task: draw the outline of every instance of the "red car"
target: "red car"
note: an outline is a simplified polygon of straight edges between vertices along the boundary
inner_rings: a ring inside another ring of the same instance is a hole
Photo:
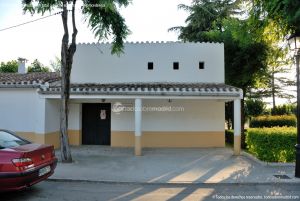
[[[10,131],[0,129],[0,191],[4,191],[19,190],[30,186],[46,179],[53,174],[57,164],[57,160],[53,146],[36,144],[30,142],[17,136],[17,135]]]

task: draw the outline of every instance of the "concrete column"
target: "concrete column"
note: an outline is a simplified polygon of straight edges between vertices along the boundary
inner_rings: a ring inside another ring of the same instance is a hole
[[[142,154],[142,138],[141,140],[142,134],[142,100],[140,98],[136,98],[138,99],[135,99],[135,155],[137,156],[141,156]]]
[[[239,99],[235,99],[234,102],[234,155],[240,155],[241,147],[241,100]]]

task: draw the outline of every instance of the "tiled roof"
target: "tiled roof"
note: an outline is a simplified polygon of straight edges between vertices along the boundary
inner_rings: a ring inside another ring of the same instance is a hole
[[[213,83],[122,83],[100,84],[87,83],[85,84],[71,84],[71,94],[83,94],[88,95],[88,94],[111,95],[160,95],[193,96],[223,96],[238,97],[242,95],[242,90],[238,88],[223,84]],[[58,94],[60,91],[60,86],[51,85],[47,88],[43,88],[39,93],[50,94]]]
[[[0,73],[0,87],[10,87],[8,86],[15,87],[24,87],[29,86],[27,87],[37,86],[37,87],[41,84],[43,84],[60,80],[60,76],[59,73],[51,72],[35,72],[33,73],[20,74],[18,73]]]
[[[173,96],[213,96],[236,97],[241,97],[243,93],[241,89],[231,86],[223,84],[215,83],[168,83],[161,82],[159,83],[115,83],[105,84],[93,83],[75,84],[71,84],[70,94],[94,95],[136,95]],[[29,73],[25,74],[11,73],[0,73],[0,88],[40,88],[39,93],[44,94],[60,94],[60,75],[57,73],[47,72],[49,73]]]
[[[192,42],[176,41],[126,41],[124,44],[142,44],[223,44],[223,43],[211,41],[207,42]],[[83,42],[84,43],[78,43],[78,45],[93,45],[102,44],[100,45],[106,44],[110,45],[113,43],[107,42],[93,42],[91,43],[87,42],[87,43]]]

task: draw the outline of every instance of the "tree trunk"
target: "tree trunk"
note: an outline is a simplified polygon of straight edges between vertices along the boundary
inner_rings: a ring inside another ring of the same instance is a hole
[[[271,83],[272,91],[272,97],[273,111],[274,111],[276,107],[275,98],[275,71],[274,73],[275,70],[273,66],[272,68],[273,72],[272,73]]]
[[[72,25],[73,27],[72,42],[69,47],[69,44],[68,17],[67,2],[68,1],[64,0],[63,3],[62,19],[64,30],[64,34],[62,39],[61,54],[61,99],[60,122],[60,138],[61,158],[62,162],[72,162],[71,150],[70,149],[68,137],[68,119],[69,107],[70,85],[70,76],[72,67],[73,59],[74,54],[76,50],[76,40],[77,30],[75,24],[75,8],[76,0],[73,0],[72,11]]]

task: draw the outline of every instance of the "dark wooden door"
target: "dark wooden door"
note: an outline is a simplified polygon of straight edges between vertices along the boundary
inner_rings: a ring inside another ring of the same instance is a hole
[[[111,104],[109,103],[85,103],[83,104],[82,105],[82,142],[83,144],[94,145],[110,145],[111,141],[110,139],[111,133]]]

